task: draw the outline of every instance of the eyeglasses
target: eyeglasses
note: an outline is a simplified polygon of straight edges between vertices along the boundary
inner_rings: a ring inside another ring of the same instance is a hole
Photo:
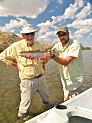
[[[59,32],[58,37],[62,37],[67,35],[67,33],[60,33]]]
[[[35,32],[30,32],[32,33],[26,33],[24,34],[28,36],[29,35],[35,35]]]

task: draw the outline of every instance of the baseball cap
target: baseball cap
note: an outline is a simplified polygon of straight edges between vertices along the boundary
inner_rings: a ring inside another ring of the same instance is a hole
[[[59,27],[56,34],[59,34],[57,33],[61,32],[67,33],[68,32],[68,28],[63,26]]]

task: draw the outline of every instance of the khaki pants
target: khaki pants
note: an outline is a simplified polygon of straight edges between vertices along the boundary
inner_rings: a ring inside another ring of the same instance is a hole
[[[21,80],[20,86],[21,94],[21,102],[20,103],[18,116],[20,117],[22,114],[27,113],[27,111],[31,103],[33,95],[37,92],[38,92],[41,98],[43,103],[49,103],[48,98],[49,97],[48,90],[47,82],[45,76],[45,75],[40,76],[42,77],[32,79],[30,80],[24,79],[26,80]]]

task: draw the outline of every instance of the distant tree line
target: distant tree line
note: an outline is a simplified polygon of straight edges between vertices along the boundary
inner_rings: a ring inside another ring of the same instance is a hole
[[[92,50],[92,47],[83,47],[83,50]]]

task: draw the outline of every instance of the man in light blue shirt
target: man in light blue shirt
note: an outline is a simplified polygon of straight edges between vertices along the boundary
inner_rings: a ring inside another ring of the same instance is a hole
[[[82,47],[80,43],[78,41],[74,40],[70,40],[69,37],[69,32],[67,27],[60,27],[57,32],[58,33],[56,33],[60,41],[56,44],[54,46],[51,51],[50,53],[49,51],[48,57],[49,57],[58,63],[59,70],[61,79],[63,85],[64,97],[64,101],[68,100],[68,99],[72,98],[78,94],[82,92],[81,86],[83,82],[83,66],[82,51]]]

